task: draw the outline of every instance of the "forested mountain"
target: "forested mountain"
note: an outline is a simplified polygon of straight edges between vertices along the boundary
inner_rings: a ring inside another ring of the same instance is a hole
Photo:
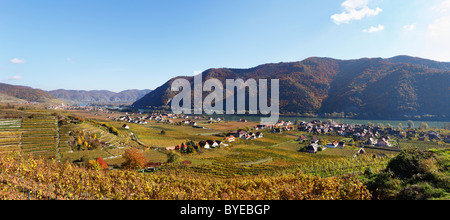
[[[61,89],[59,90],[55,90],[48,92],[59,99],[75,104],[127,104],[132,103],[141,98],[150,92],[152,90],[126,90],[118,93],[110,91],[104,90],[95,90],[91,91],[77,90],[65,90]]]
[[[56,98],[47,92],[39,89],[34,89],[30,87],[13,85],[8,84],[0,83],[0,93],[13,97],[27,101],[34,102],[47,102],[47,101],[56,99]]]
[[[280,79],[280,112],[286,114],[310,113],[321,114],[339,112],[343,112],[362,118],[385,119],[427,114],[442,118],[450,117],[450,93],[449,89],[450,75],[450,63],[439,62],[430,60],[406,56],[399,56],[388,59],[376,58],[365,58],[353,60],[340,60],[329,58],[312,57],[299,62],[267,64],[248,69],[235,69],[223,68],[206,70],[203,74],[203,81],[212,78],[217,78],[225,84],[225,79]],[[174,78],[134,103],[135,108],[167,107],[172,99],[177,93],[171,91],[170,88]],[[187,79],[193,84],[193,77],[182,77]],[[209,93],[203,93],[205,97]]]

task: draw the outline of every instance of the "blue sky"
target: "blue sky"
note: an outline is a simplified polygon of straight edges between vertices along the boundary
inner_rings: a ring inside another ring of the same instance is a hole
[[[0,82],[29,86],[46,90],[63,89],[91,90],[102,89],[117,91],[128,89],[154,89],[173,77],[181,75],[189,75],[211,68],[248,68],[267,63],[299,61],[312,56],[329,57],[340,59],[354,59],[364,57],[390,57],[398,55],[408,55],[444,61],[450,61],[450,6],[450,0],[317,0],[313,1],[291,0],[137,0],[130,1],[107,0],[0,0]]]

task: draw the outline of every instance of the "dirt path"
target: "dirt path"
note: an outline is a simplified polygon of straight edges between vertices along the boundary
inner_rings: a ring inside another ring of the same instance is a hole
[[[273,158],[269,157],[268,158],[264,158],[260,160],[256,161],[246,162],[242,163],[238,163],[236,164],[249,166],[253,165],[265,163],[269,162],[273,160]]]

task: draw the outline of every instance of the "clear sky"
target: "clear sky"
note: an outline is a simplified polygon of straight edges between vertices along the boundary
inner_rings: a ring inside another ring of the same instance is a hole
[[[266,63],[300,61],[311,56],[330,57],[340,59],[353,59],[365,57],[390,57],[398,55],[408,55],[450,62],[450,0],[256,0],[64,0],[0,0],[0,82],[50,90],[61,88],[83,90],[105,89],[118,92],[127,89],[155,89],[174,76],[189,75],[211,68],[249,68]]]

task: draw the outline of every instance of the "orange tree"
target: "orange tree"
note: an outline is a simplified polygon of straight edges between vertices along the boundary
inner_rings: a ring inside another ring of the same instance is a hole
[[[127,169],[139,169],[144,167],[148,162],[148,160],[146,159],[141,151],[135,148],[131,148],[127,150],[126,150],[123,156],[126,162],[122,163],[122,168]]]

